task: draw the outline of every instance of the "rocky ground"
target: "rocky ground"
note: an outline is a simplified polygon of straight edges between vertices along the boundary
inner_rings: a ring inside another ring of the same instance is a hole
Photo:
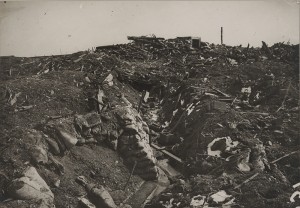
[[[189,38],[181,38],[164,40],[153,37],[131,37],[132,43],[121,45],[97,47],[95,51],[85,51],[68,55],[37,57],[0,57],[0,100],[1,104],[0,143],[0,207],[140,207],[143,200],[133,198],[146,197],[152,193],[145,207],[279,207],[295,207],[300,206],[297,184],[300,180],[299,123],[299,45],[279,43],[269,47],[264,41],[261,48],[219,45],[202,42],[199,48],[192,48]],[[180,173],[175,175],[161,162],[166,161]]]

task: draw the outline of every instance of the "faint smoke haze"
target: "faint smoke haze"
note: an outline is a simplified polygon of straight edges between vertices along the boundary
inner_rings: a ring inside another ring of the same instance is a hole
[[[178,36],[199,36],[204,41],[220,45],[220,27],[224,27],[224,43],[228,45],[241,45],[245,46],[249,43],[253,47],[261,46],[261,40],[271,45],[277,42],[289,41],[293,44],[299,44],[299,5],[296,0],[287,0],[285,1],[110,1],[59,1],[53,2],[49,1],[31,2],[0,2],[0,55],[30,56],[53,55],[71,53],[102,45],[127,43],[127,35],[145,35],[154,34],[159,37],[172,38]]]

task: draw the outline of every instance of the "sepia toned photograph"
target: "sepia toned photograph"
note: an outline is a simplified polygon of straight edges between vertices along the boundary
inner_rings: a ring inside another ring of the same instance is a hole
[[[300,208],[300,181],[299,56],[300,0],[212,1],[193,0],[163,1],[140,0],[128,1],[0,1],[0,208]]]

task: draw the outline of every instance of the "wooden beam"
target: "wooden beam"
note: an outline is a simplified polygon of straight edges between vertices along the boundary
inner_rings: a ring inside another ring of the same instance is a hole
[[[223,45],[223,27],[221,27],[221,45]]]
[[[157,145],[152,143],[151,146],[157,150],[160,151],[173,159],[180,163],[183,163],[183,160],[171,153],[166,150],[163,149]]]
[[[218,89],[214,87],[211,87],[211,89],[213,89],[215,91],[228,98],[231,97],[230,95],[225,93]]]

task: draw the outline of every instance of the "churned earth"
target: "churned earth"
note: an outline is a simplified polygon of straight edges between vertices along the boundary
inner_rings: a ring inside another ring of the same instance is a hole
[[[109,194],[117,207],[156,207],[293,207],[300,206],[300,200],[296,194],[299,189],[296,184],[300,182],[299,121],[299,46],[279,43],[269,47],[264,44],[262,48],[216,45],[202,42],[200,48],[191,48],[188,39],[163,40],[154,38],[139,37],[130,44],[100,47],[93,51],[85,51],[68,55],[37,57],[0,57],[0,119],[0,189],[0,207],[89,207],[83,202],[85,198],[100,207],[77,179],[82,175],[89,184],[104,188]]]

